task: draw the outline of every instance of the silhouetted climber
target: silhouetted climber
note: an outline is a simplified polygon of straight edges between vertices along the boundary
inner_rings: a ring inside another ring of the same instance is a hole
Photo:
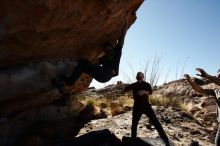
[[[150,84],[149,83],[144,81],[144,75],[142,72],[138,72],[136,78],[137,80],[138,81],[129,85],[121,84],[123,83],[119,81],[117,84],[118,88],[123,90],[126,91],[132,90],[133,92],[133,97],[134,101],[132,117],[131,136],[132,138],[136,138],[137,134],[137,126],[142,114],[144,114],[149,117],[150,120],[153,125],[154,125],[160,136],[163,140],[165,142],[166,146],[170,146],[171,145],[167,136],[155,114],[148,100],[149,97],[152,93],[153,92]]]
[[[214,89],[204,89],[201,87],[196,83],[192,81],[191,77],[187,74],[183,75],[190,84],[195,91],[204,95],[215,97],[217,106],[217,117],[218,115],[217,119],[220,124],[220,114],[219,116],[220,112],[220,90],[218,89],[212,90]],[[218,85],[220,85],[220,68],[217,72],[217,76],[212,76],[207,73],[202,69],[200,68],[196,68],[197,71],[201,73],[197,75],[209,80],[214,83]],[[220,125],[219,123],[218,130],[216,135],[215,142],[216,146],[220,146]]]
[[[104,44],[103,43],[103,48],[105,55],[101,58],[100,58],[98,63],[97,64],[93,64],[88,60],[81,60],[75,68],[74,71],[69,77],[65,76],[60,77],[60,79],[53,79],[52,82],[58,89],[60,93],[64,93],[64,84],[59,80],[61,79],[62,80],[69,86],[73,85],[80,76],[82,73],[86,73],[90,75],[96,80],[99,82],[103,83],[108,81],[113,77],[117,76],[118,75],[119,67],[120,60],[122,52],[122,49],[124,42],[125,37],[128,27],[127,17],[124,23],[120,37],[116,45],[114,46],[110,43],[108,42]]]

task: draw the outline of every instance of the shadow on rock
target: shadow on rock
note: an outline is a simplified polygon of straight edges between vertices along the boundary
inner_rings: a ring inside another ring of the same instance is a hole
[[[121,141],[112,133],[109,130],[105,129],[104,130],[94,131],[90,132],[79,137],[78,137],[55,144],[55,146],[86,146],[90,145],[99,146],[109,145],[107,146],[118,146],[122,145]]]
[[[150,144],[140,138],[135,138],[135,139],[128,137],[123,137],[122,140],[123,145],[121,146],[154,146]]]
[[[133,139],[129,137],[123,137],[122,141],[115,136],[112,132],[107,129],[102,129],[104,130],[93,131],[83,135],[79,137],[75,137],[75,138],[63,141],[55,144],[55,146],[86,146],[90,145],[99,146],[135,146],[133,145],[140,146],[153,146],[140,138]]]

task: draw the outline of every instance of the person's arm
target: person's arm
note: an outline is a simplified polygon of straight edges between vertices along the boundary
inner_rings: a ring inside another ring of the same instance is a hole
[[[153,92],[151,85],[148,83],[147,83],[149,94],[150,96]]]
[[[202,89],[199,85],[192,81],[191,77],[187,74],[184,75],[185,78],[195,91],[201,94],[205,94],[205,93],[203,89],[203,87]]]
[[[201,77],[205,78],[209,80],[217,85],[220,85],[220,78],[216,77],[217,76],[212,76],[207,73],[201,68],[196,68],[197,71],[201,73],[199,74],[195,74]]]
[[[150,92],[147,90],[142,90],[138,91],[138,94],[142,96],[143,95],[150,95]]]
[[[139,93],[137,94],[142,95],[151,95],[153,91],[152,92],[152,88],[150,84],[148,83],[146,83],[144,88],[146,88],[137,92]]]
[[[124,91],[134,90],[133,89],[133,84],[127,84],[124,89]]]
[[[117,88],[123,90],[124,91],[128,91],[133,89],[133,84],[125,84],[120,81],[118,81],[117,84]]]
[[[220,87],[220,78],[218,78],[215,76],[208,75],[207,78],[209,80],[217,85],[219,85]]]
[[[185,78],[195,91],[201,94],[206,95],[213,95],[214,91],[210,89],[204,89],[194,82],[192,81],[191,77],[187,74],[184,75]]]
[[[215,92],[216,102],[219,108],[220,108],[220,90],[219,89],[215,89],[214,92]]]

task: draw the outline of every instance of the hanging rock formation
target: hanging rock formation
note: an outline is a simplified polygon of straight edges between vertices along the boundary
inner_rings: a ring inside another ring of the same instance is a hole
[[[12,114],[15,112],[28,108],[47,104],[60,97],[56,89],[51,84],[51,78],[60,75],[67,75],[72,72],[79,59],[87,59],[95,63],[102,52],[102,43],[108,42],[115,43],[120,35],[124,21],[124,13],[129,16],[129,25],[133,24],[136,18],[136,11],[144,0],[55,0],[40,0],[36,1],[24,0],[1,0],[0,5],[0,93],[0,118]],[[73,91],[81,91],[88,87],[92,79],[87,75],[83,75],[76,84],[75,86],[71,87]]]

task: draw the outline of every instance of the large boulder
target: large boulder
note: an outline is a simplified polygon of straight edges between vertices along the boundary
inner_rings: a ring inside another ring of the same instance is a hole
[[[18,111],[28,108],[50,103],[60,97],[55,89],[51,84],[51,79],[59,75],[69,75],[73,70],[79,59],[87,59],[95,63],[103,53],[101,45],[106,42],[115,43],[119,37],[122,30],[124,12],[129,16],[129,26],[133,24],[136,18],[136,11],[144,0],[118,0],[104,1],[94,0],[90,1],[86,0],[42,0],[38,1],[22,0],[1,0],[0,5],[0,66],[0,117],[11,115]],[[83,75],[71,89],[73,92],[85,90],[89,85],[92,79],[89,75]]]

